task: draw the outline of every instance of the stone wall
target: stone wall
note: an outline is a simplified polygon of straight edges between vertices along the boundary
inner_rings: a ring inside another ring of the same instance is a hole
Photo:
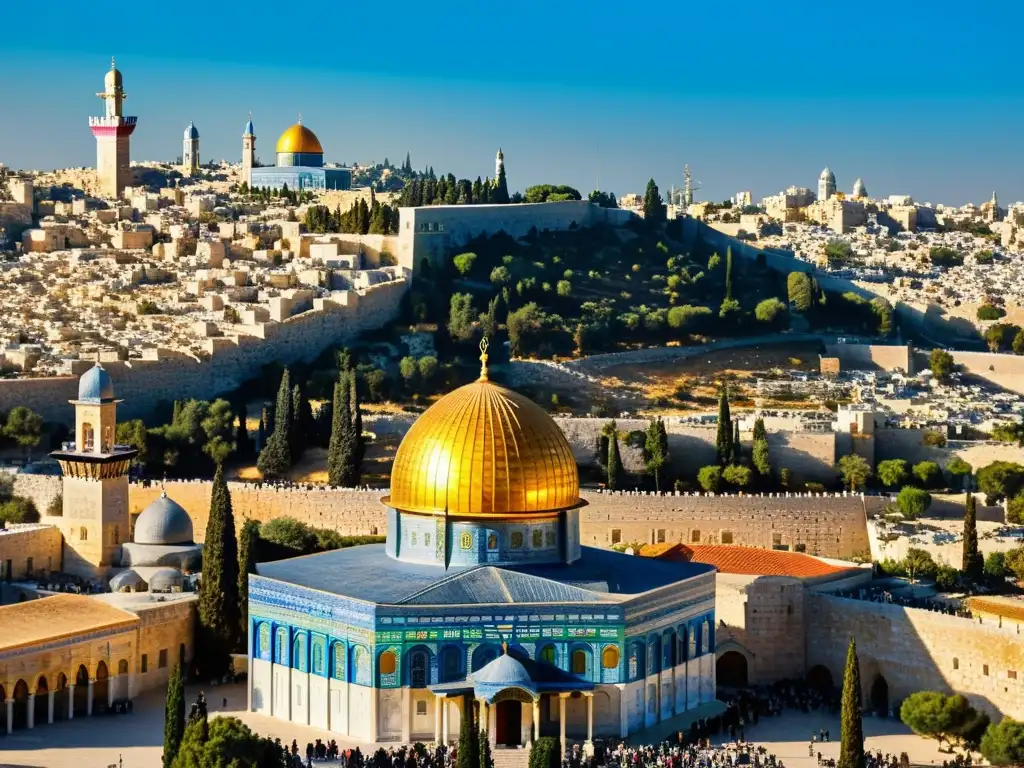
[[[807,665],[809,673],[817,664],[829,670],[834,684],[841,684],[848,641],[852,637],[856,639],[859,659],[865,709],[871,709],[871,691],[879,675],[887,682],[889,707],[894,707],[911,693],[922,690],[936,690],[961,693],[992,715],[1003,714],[1019,719],[1024,718],[1024,686],[1017,677],[1024,674],[1024,644],[1020,626],[1002,626],[901,606],[854,600],[823,594],[810,594],[808,598],[808,614],[814,617],[807,631]]]
[[[196,595],[178,597],[166,602],[160,602],[158,596],[151,602],[140,605],[132,605],[129,609],[140,617],[139,633],[133,680],[133,696],[148,690],[165,688],[174,665],[179,662],[179,655],[183,650],[186,664],[194,658],[194,641],[197,606]],[[142,672],[142,656],[146,656],[146,673]],[[161,651],[165,662],[161,667]]]
[[[37,524],[10,525],[7,530],[0,530],[0,580],[20,580],[32,575],[40,575],[61,570],[62,562],[62,535],[56,527]]]
[[[1024,356],[982,352],[958,351],[951,351],[954,361],[964,372],[985,380],[1000,387],[1019,393],[1024,393]]]
[[[896,428],[892,429],[880,429],[875,432],[875,456],[876,462],[892,459],[904,459],[913,464],[925,460],[936,461],[942,468],[955,456],[967,461],[976,470],[997,460],[1024,463],[1024,448],[1015,444],[992,441],[948,441],[945,447],[931,447],[923,444],[924,430]]]
[[[899,370],[912,374],[914,370],[915,359],[912,348],[906,345],[831,344],[825,344],[826,356],[839,358],[841,370],[876,370],[892,371]]]
[[[261,326],[262,337],[242,336],[235,341],[217,338],[217,348],[209,357],[198,358],[161,350],[151,358],[104,363],[119,399],[124,399],[118,414],[121,420],[148,417],[161,402],[169,403],[176,399],[209,399],[230,391],[259,374],[264,365],[275,362],[287,364],[314,359],[323,349],[352,339],[362,331],[378,328],[396,318],[408,284],[404,281],[393,281],[346,293],[348,304],[325,302],[323,309],[304,312],[280,322]],[[73,407],[67,402],[77,394],[77,377],[10,379],[0,380],[0,412],[22,404],[40,413],[46,420],[73,423]]]

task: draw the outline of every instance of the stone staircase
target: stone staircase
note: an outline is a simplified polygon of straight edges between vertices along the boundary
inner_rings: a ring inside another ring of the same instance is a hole
[[[527,768],[530,750],[525,748],[496,748],[492,750],[494,768]]]

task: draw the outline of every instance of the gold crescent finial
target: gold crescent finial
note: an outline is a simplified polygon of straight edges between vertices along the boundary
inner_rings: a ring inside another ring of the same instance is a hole
[[[481,372],[479,380],[482,381],[489,381],[487,365],[488,357],[487,351],[490,344],[486,335],[481,338],[479,347],[481,351],[480,359],[481,361]]]
[[[503,641],[501,645],[502,646],[503,654],[507,655],[508,651],[508,645],[507,641]]]

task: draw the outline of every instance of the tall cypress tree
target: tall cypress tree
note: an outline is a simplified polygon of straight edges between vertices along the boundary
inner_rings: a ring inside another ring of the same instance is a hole
[[[654,476],[656,491],[660,492],[661,478],[663,468],[667,462],[667,436],[663,442],[664,426],[662,420],[658,418],[650,423],[645,436],[645,463],[647,471]]]
[[[474,700],[470,694],[463,694],[462,701],[462,710],[459,739],[457,754],[457,768],[480,768],[479,759],[479,746],[477,738],[478,734],[475,726],[474,705]]]
[[[343,486],[347,477],[348,449],[347,444],[350,436],[351,426],[350,386],[348,382],[348,373],[343,371],[335,385],[332,412],[332,422],[327,464],[329,484],[336,487]]]
[[[976,522],[976,501],[973,493],[968,491],[966,497],[966,504],[963,534],[962,569],[965,576],[976,583],[980,582],[984,575],[984,562],[979,550],[978,536]]]
[[[481,726],[478,737],[479,751],[480,760],[479,764],[479,768],[494,768],[494,763],[489,741],[488,728],[488,724],[481,722]]]
[[[164,742],[163,749],[163,768],[170,768],[174,761],[179,751],[185,728],[185,695],[181,664],[174,664],[168,683],[165,704]]]
[[[265,407],[261,410],[260,421],[258,427],[256,451],[261,451],[265,447],[268,436],[270,432],[270,416],[269,409]]]
[[[720,391],[716,440],[716,449],[720,466],[728,465],[732,457],[732,428],[727,385],[723,385]]]
[[[607,485],[610,490],[616,490],[620,484],[622,473],[622,465],[616,424],[613,419],[608,440],[607,479]]]
[[[733,433],[731,449],[731,463],[738,464],[742,461],[742,444],[740,430],[739,419],[733,422]]]
[[[292,426],[292,395],[289,370],[285,368],[279,388],[273,418],[273,430],[258,459],[258,467],[265,476],[272,477],[283,475],[292,464],[290,441]]]
[[[200,642],[196,643],[200,672],[203,678],[221,677],[229,668],[229,655],[236,646],[240,623],[238,585],[238,549],[230,495],[224,476],[222,465],[218,465],[212,486],[210,510],[203,549],[203,564],[198,606],[200,634]]]
[[[759,416],[755,421],[753,428],[752,437],[752,441],[763,440],[767,440],[767,434],[763,418]]]
[[[725,299],[727,300],[732,299],[732,290],[733,284],[732,280],[733,260],[731,246],[727,247],[726,260],[725,291]]]
[[[238,646],[241,652],[245,652],[245,642],[248,632],[248,608],[247,604],[248,594],[249,574],[256,574],[256,562],[261,524],[256,520],[248,519],[243,525],[240,533],[238,557],[238,579],[240,642]]]
[[[358,389],[357,373],[354,369],[350,374],[350,395],[352,447],[351,471],[354,479],[353,486],[358,485],[361,478],[361,465],[365,451],[360,404]]]
[[[849,644],[843,683],[841,721],[841,746],[837,768],[865,768],[864,739],[861,712],[861,682],[855,641],[852,637]]]

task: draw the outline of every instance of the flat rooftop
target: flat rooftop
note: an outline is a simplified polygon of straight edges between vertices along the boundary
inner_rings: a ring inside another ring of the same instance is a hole
[[[813,556],[801,553],[763,549],[736,545],[698,545],[664,544],[660,545],[647,545],[640,550],[641,556],[671,562],[703,563],[714,567],[723,574],[766,576],[788,576],[796,578],[815,578],[859,571],[855,566],[846,567],[833,565]]]
[[[371,544],[257,565],[258,575],[271,579],[370,603],[411,605],[521,603],[619,603],[648,591],[712,572],[714,567],[702,563],[676,562],[632,557],[607,550],[583,547],[581,559],[572,564],[476,565],[450,568],[397,561],[386,555],[384,544]]]
[[[138,625],[139,619],[136,615],[89,596],[66,594],[60,594],[0,607],[0,653],[97,630],[121,628],[128,630]]]

